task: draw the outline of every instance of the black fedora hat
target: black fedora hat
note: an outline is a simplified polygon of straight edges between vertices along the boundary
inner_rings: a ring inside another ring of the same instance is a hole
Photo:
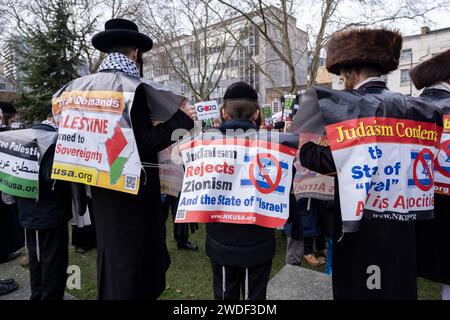
[[[105,24],[105,30],[93,36],[92,43],[95,48],[103,52],[108,53],[111,48],[118,47],[135,47],[145,52],[149,51],[153,45],[152,39],[144,34],[139,32],[137,25],[131,21],[124,19],[120,19],[119,18],[108,20]]]

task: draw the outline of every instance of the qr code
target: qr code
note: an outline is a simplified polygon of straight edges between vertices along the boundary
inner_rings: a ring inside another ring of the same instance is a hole
[[[137,180],[138,180],[136,176],[126,176],[125,183],[125,189],[128,190],[136,190],[137,186]]]
[[[184,210],[178,210],[177,212],[176,219],[179,220],[185,220],[186,218],[186,211]]]

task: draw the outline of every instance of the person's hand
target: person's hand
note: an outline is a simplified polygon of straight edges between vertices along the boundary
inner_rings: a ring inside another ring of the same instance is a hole
[[[186,101],[180,108],[180,110],[184,112],[187,115],[194,121],[198,120],[197,119],[196,110],[195,112],[195,107],[191,105]]]

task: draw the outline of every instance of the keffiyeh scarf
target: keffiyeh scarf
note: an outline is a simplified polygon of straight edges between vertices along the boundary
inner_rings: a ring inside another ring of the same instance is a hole
[[[126,73],[133,76],[140,77],[140,74],[138,69],[131,59],[122,54],[118,53],[109,53],[102,63],[98,71],[113,70],[118,70]]]

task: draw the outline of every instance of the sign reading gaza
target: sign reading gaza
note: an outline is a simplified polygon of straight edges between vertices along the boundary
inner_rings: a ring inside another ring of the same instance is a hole
[[[218,106],[217,101],[213,100],[214,101],[206,101],[195,104],[196,113],[197,113],[198,120],[203,121],[201,120],[216,119],[220,118],[220,111]]]
[[[438,150],[442,130],[440,115],[435,106],[411,97],[405,97],[395,93],[389,93],[389,100],[382,94],[369,94],[358,91],[338,91],[322,88],[315,88],[317,94],[334,160],[338,171],[342,217],[344,222],[344,230],[350,231],[354,228],[350,225],[360,220],[362,216],[402,221],[432,218],[434,206],[434,185],[433,162]],[[386,115],[385,100],[397,108]],[[383,109],[385,116],[378,116]],[[407,99],[407,105],[403,99]]]
[[[180,146],[185,172],[179,204],[175,222],[181,223],[192,222],[221,222],[239,224],[254,224],[271,228],[276,228],[284,225],[289,215],[289,196],[292,180],[292,166],[296,151],[298,135],[271,133],[269,140],[256,133],[251,137],[239,137],[216,136],[206,133]]]

